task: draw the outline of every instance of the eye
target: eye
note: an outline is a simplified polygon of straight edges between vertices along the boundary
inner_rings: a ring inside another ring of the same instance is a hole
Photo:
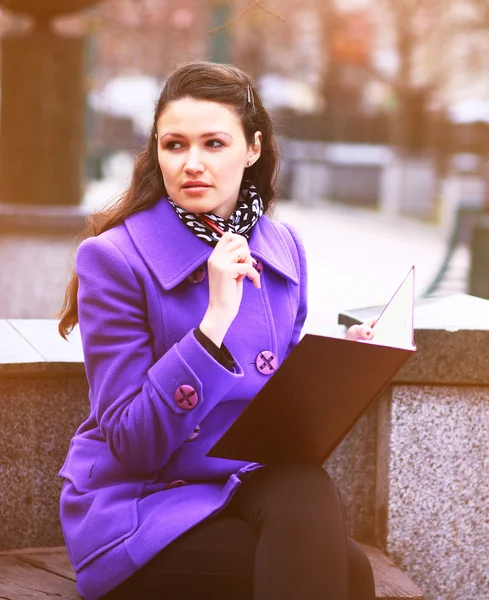
[[[183,146],[181,142],[175,141],[170,141],[165,144],[164,148],[171,151],[174,150],[180,150]]]
[[[216,139],[211,139],[206,142],[206,146],[207,146],[213,149],[217,149],[223,147],[224,147],[225,144],[221,141]]]

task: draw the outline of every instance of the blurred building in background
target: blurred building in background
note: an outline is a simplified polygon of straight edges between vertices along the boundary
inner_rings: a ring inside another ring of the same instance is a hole
[[[0,215],[10,212],[7,204],[64,205],[83,212],[97,208],[123,191],[136,154],[148,136],[156,100],[167,75],[182,61],[195,58],[234,63],[252,75],[275,121],[282,156],[279,198],[305,205],[326,199],[396,215],[407,215],[441,224],[457,233],[459,213],[467,208],[487,212],[489,193],[489,12],[487,0],[229,0],[79,0],[64,4],[53,0],[0,0],[0,51],[3,55],[2,83],[3,169],[10,176],[9,194],[0,194]],[[8,11],[8,6],[30,6],[31,12],[52,3],[66,13],[68,7],[91,6],[83,12],[61,16],[51,21],[48,38],[72,38],[81,51],[76,77],[61,52],[46,65],[45,81],[65,80],[58,94],[51,85],[43,85],[39,67],[17,74],[13,59],[5,70],[7,49],[15,37],[25,41],[36,36],[32,20]],[[41,114],[44,127],[37,165],[29,135],[17,135],[9,110],[22,121],[16,97],[21,98],[31,115]],[[72,90],[78,104],[76,119],[69,119]],[[56,186],[65,174],[70,181],[69,193]],[[20,194],[15,182],[27,183]],[[38,76],[38,92],[31,93]],[[53,185],[46,185],[48,170]]]
[[[368,203],[391,208],[397,203],[379,201],[383,189],[395,197],[404,177],[392,173],[408,168],[408,180],[414,177],[427,183],[396,205],[416,214],[433,217],[436,211],[431,199],[440,196],[441,182],[451,173],[453,155],[470,154],[478,157],[469,169],[484,177],[489,149],[489,19],[486,0],[361,0],[101,0],[84,13],[56,19],[55,28],[61,35],[86,36],[85,70],[86,108],[84,181],[104,178],[103,164],[116,152],[134,154],[144,141],[151,121],[155,101],[167,74],[180,62],[196,57],[235,64],[249,72],[258,83],[266,105],[273,111],[284,146],[291,140],[306,143],[304,147],[284,147],[284,157],[296,157],[284,167],[284,188],[295,189],[288,179],[297,163],[327,163],[332,144],[348,144],[353,163],[362,163],[357,171],[360,190],[370,188]],[[3,36],[26,27],[25,19],[0,10],[0,32]],[[311,177],[318,194],[355,202],[356,193],[341,193],[341,185],[320,185]],[[375,156],[389,157],[392,150],[397,157],[404,156],[401,169],[395,166],[388,174]],[[429,195],[431,204],[422,210],[412,198]],[[369,161],[365,156],[372,145],[384,148]]]
[[[269,0],[258,2],[247,0],[187,0],[181,3],[174,0],[105,0],[87,17],[91,40],[88,47],[90,106],[96,111],[131,120],[138,136],[146,134],[155,98],[167,73],[183,60],[197,58],[234,62],[251,74],[259,84],[266,104],[279,116],[290,138],[337,142],[393,145],[412,151],[435,152],[437,168],[446,168],[446,154],[450,152],[485,152],[485,122],[489,121],[489,29],[478,9],[478,0],[423,0],[419,2],[383,0],[373,4],[364,0]],[[121,145],[127,147],[128,136],[122,136],[125,124],[121,121],[114,128],[121,133]],[[92,128],[91,134],[96,135],[100,128]],[[107,125],[104,135],[111,135]]]

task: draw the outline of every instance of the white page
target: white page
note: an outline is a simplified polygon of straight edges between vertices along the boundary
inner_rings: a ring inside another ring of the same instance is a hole
[[[386,306],[373,327],[374,336],[369,342],[373,344],[402,348],[411,349],[415,348],[413,340],[414,321],[414,274],[415,270],[413,266],[399,288]]]

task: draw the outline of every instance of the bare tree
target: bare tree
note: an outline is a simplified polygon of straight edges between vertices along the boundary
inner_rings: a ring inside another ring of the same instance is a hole
[[[348,87],[341,84],[347,70],[353,73],[358,89],[370,79],[381,81],[393,91],[397,105],[393,122],[393,143],[401,149],[407,149],[415,143],[414,136],[421,126],[420,119],[425,107],[434,93],[443,85],[449,65],[441,50],[449,38],[447,27],[446,0],[379,0],[365,11],[365,20],[371,19],[376,30],[374,34],[365,36],[363,53],[354,32],[348,32],[348,20],[355,15],[343,14],[335,0],[323,0],[318,8],[323,27],[325,67],[323,73],[322,91],[329,112],[334,113],[337,120],[347,110],[354,110],[355,99],[348,99]],[[376,46],[379,41],[372,39],[384,36],[389,32],[397,64],[396,72],[385,72],[376,63],[369,45]],[[339,56],[335,44],[338,39],[344,47]]]
[[[231,48],[232,60],[252,76],[256,81],[267,71],[268,65],[266,49],[266,45],[271,32],[275,30],[277,24],[283,25],[287,23],[286,19],[277,11],[273,9],[273,1],[261,0],[236,0],[233,4],[232,16],[223,23],[208,32],[210,38],[224,34],[228,36]]]
[[[423,117],[430,99],[444,85],[450,68],[447,48],[450,41],[451,22],[446,0],[381,0],[378,5],[380,11],[384,10],[393,32],[398,65],[396,72],[392,75],[387,75],[372,63],[367,66],[369,74],[389,85],[395,93],[398,106],[395,116],[393,131],[393,142],[400,150],[406,150],[415,145],[423,127]]]

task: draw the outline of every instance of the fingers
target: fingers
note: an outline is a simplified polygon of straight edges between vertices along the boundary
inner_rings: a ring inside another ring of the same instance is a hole
[[[223,236],[223,244],[225,247],[225,251],[233,257],[230,259],[237,263],[252,262],[250,251],[246,238],[240,235],[228,233]]]
[[[247,268],[247,272],[245,276],[252,281],[253,285],[258,289],[261,288],[261,276],[255,268],[253,262],[252,264],[246,263]],[[253,261],[252,256],[251,259]]]
[[[346,335],[347,339],[356,341],[361,340],[369,340],[373,339],[374,335],[374,331],[373,326],[376,320],[371,320],[359,325],[354,325],[349,328]]]
[[[246,238],[240,235],[226,232],[219,241],[216,247],[220,257],[233,266],[235,273],[235,277],[238,281],[242,281],[247,276],[256,288],[260,288],[260,274],[253,268],[256,263],[251,254]],[[244,265],[244,268],[237,269],[235,265]]]
[[[360,339],[363,339],[368,340],[374,337],[374,332],[372,328],[368,323],[365,323],[359,326],[359,335]]]

